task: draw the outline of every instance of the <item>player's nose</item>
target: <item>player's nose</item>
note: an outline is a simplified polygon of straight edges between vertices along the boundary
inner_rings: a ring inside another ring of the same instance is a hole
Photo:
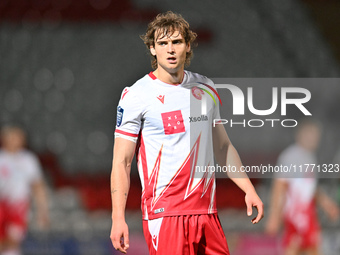
[[[167,49],[169,53],[173,53],[174,51],[174,47],[172,43],[170,42],[168,45],[168,49]]]

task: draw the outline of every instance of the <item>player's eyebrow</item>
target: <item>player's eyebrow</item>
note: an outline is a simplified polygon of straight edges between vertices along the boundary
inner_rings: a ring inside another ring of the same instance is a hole
[[[157,43],[162,42],[166,42],[170,39],[168,38],[164,38],[164,37],[160,39],[157,39],[156,41]]]
[[[184,39],[180,38],[181,39],[165,39],[157,40],[156,43],[161,43],[165,42],[166,43],[170,41],[173,43],[178,42],[184,42]]]
[[[184,38],[172,38],[166,37],[168,38],[163,37],[158,39],[157,39],[156,43],[169,42],[167,41],[176,42],[183,42],[185,41]]]

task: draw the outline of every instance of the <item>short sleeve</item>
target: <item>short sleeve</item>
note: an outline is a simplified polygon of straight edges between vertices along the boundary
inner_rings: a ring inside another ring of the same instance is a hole
[[[130,140],[136,142],[141,128],[142,122],[142,104],[135,91],[128,87],[126,87],[123,91],[119,102],[117,108],[117,117],[116,121],[115,138],[119,137]]]
[[[31,153],[29,153],[29,163],[30,181],[32,183],[34,183],[38,181],[42,180],[42,170],[41,165],[38,158],[33,154]]]
[[[288,158],[284,150],[284,152],[280,154],[276,164],[276,166],[280,166],[284,167],[289,166],[291,162],[290,163]],[[283,171],[279,171],[274,173],[274,178],[279,179],[281,179],[283,181],[289,181],[290,176],[291,178],[290,173],[288,173]]]

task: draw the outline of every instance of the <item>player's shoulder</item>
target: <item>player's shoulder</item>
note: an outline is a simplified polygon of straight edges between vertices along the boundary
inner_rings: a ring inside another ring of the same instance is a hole
[[[206,76],[201,74],[185,70],[185,75],[187,75],[187,79],[188,83],[195,83],[197,82],[207,84],[213,86],[215,86],[214,85],[213,81]]]
[[[293,144],[289,146],[283,151],[283,153],[281,154],[285,155],[289,155],[287,156],[294,155],[298,155],[298,156],[302,154],[304,154],[305,150],[298,145],[297,144]]]
[[[151,79],[148,74],[143,77],[137,80],[133,85],[125,87],[122,92],[121,95],[120,99],[122,100],[126,98],[129,98],[134,100],[138,99],[142,95],[148,91],[148,87],[150,83],[150,79]]]
[[[283,149],[279,155],[279,158],[284,158],[288,157],[296,151],[296,148],[295,144],[291,144],[293,145],[290,145],[284,149]]]
[[[298,162],[304,159],[306,155],[305,156],[305,151],[299,146],[297,144],[293,144],[291,145],[290,145],[281,152],[279,156],[278,162],[282,164],[286,164],[291,163]]]
[[[23,149],[19,152],[21,157],[26,160],[35,162],[39,161],[38,156],[34,153],[31,151],[27,149]]]
[[[0,149],[0,159],[4,157],[5,153],[3,149]]]
[[[130,88],[131,89],[135,91],[142,92],[140,91],[145,91],[145,87],[149,85],[151,80],[152,80],[152,79],[149,74],[144,75],[142,78],[141,78],[136,81]]]

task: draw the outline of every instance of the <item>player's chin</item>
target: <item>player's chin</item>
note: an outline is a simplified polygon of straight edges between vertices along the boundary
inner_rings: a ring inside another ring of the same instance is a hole
[[[177,66],[167,66],[166,69],[167,72],[171,74],[175,74],[179,72],[178,71],[181,69]]]

